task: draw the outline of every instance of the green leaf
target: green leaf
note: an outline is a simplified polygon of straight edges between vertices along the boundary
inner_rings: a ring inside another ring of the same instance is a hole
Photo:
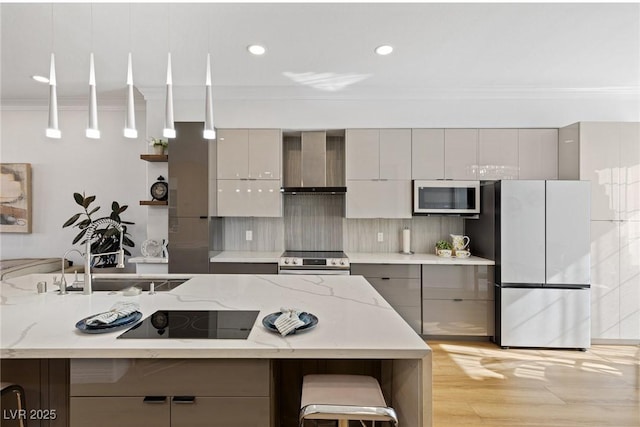
[[[75,200],[78,205],[83,206],[84,200],[84,196],[79,193],[74,193],[73,196]]]
[[[118,203],[119,202],[113,201],[112,204],[112,211],[115,212],[119,212],[120,207]]]
[[[89,212],[88,214],[89,216],[91,215],[100,209],[100,206],[96,207]]]
[[[63,225],[62,227],[64,228],[69,226],[75,223],[79,218],[81,214],[79,213],[77,213],[66,221]]]
[[[96,198],[96,196],[89,196],[84,199],[83,206],[85,209],[89,207],[89,206]]]
[[[75,237],[72,243],[73,244],[75,244],[79,241],[84,237],[86,233],[86,229],[84,229]]]

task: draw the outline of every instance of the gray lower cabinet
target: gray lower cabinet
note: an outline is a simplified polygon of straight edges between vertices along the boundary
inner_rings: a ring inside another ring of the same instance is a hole
[[[209,273],[212,274],[278,274],[278,263],[251,263],[249,262],[245,263],[223,262],[211,262],[209,268]]]
[[[433,265],[422,265],[422,335],[492,336],[494,336],[494,303],[493,282],[494,267],[481,265],[457,265],[453,266]]]
[[[420,265],[390,264],[351,264],[351,275],[363,275],[369,282],[398,313],[417,333],[421,334],[421,298]]]
[[[173,427],[272,427],[271,394],[271,366],[268,360],[242,360],[168,359],[159,360],[141,359],[73,359],[70,368],[70,426],[110,427],[114,426],[135,427],[143,425]]]

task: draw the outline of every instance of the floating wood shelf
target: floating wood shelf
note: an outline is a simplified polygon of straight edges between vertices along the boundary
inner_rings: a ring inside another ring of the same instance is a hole
[[[168,201],[163,201],[151,200],[153,201],[142,200],[141,202],[140,200],[140,205],[153,206],[166,206],[168,205]]]
[[[168,155],[166,154],[141,154],[140,157],[143,160],[150,162],[167,162],[168,160]]]

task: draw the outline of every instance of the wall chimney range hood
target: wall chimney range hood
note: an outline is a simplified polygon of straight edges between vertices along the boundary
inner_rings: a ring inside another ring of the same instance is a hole
[[[343,194],[347,192],[344,183],[344,133],[336,135],[334,130],[328,137],[327,131],[303,131],[301,132],[287,132],[283,133],[284,184],[280,191],[286,194]]]

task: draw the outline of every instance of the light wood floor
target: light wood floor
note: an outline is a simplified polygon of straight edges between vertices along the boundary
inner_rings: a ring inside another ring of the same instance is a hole
[[[434,427],[466,426],[533,427],[595,426],[640,427],[640,346],[594,346],[586,352],[557,350],[502,350],[493,343],[477,342],[427,341],[433,350],[433,396]]]

